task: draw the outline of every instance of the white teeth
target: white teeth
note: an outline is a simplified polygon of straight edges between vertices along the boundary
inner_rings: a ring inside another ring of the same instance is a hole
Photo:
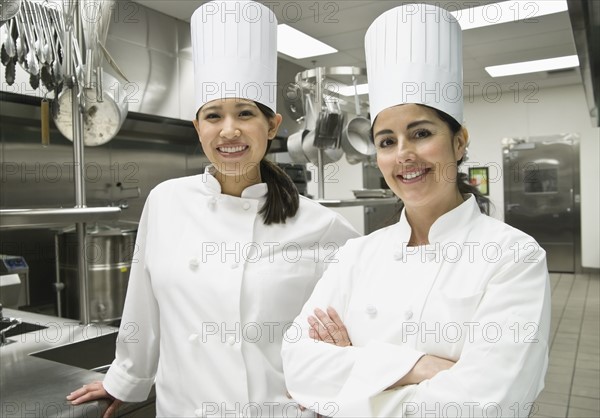
[[[418,177],[424,174],[426,172],[424,171],[418,171],[420,172],[407,173],[402,175],[403,178],[407,180],[410,180]]]
[[[228,153],[234,153],[244,151],[242,150],[246,149],[246,146],[237,146],[233,147],[220,147],[217,149],[221,152]]]

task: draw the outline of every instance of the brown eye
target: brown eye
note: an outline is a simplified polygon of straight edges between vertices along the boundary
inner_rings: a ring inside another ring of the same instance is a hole
[[[379,148],[386,148],[392,145],[393,145],[394,141],[393,138],[384,138],[378,142]]]
[[[429,137],[431,134],[430,130],[422,129],[420,130],[415,131],[414,136],[415,138],[420,139]]]

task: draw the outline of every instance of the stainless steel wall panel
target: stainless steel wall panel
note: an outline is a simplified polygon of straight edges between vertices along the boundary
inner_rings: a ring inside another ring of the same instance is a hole
[[[177,29],[178,51],[178,56],[187,60],[192,61],[191,31],[190,24],[187,22],[176,20],[175,22]]]
[[[147,8],[148,34],[148,48],[168,54],[175,58],[178,54],[178,32],[177,19],[165,15],[159,12]]]
[[[72,147],[66,144],[53,146],[45,149],[36,141],[29,138],[19,138],[19,142],[4,142],[4,152],[2,158],[2,186],[4,193],[2,208],[31,208],[54,207],[74,207],[74,191]]]
[[[167,54],[153,50],[148,50],[149,56],[149,76],[145,87],[141,92],[141,101],[140,112],[143,113],[178,119],[181,119],[180,105],[178,60]]]
[[[123,84],[130,112],[140,112],[142,105],[142,101],[149,77],[150,71],[150,57],[149,50],[143,46],[137,45],[131,42],[113,38],[109,35],[107,42],[107,47],[113,57],[130,82]],[[114,70],[105,63],[104,70],[115,76]]]
[[[129,1],[117,1],[113,10],[111,21],[109,28],[109,37],[129,42],[145,48],[148,47],[148,36],[149,30],[148,13],[149,9],[136,3]],[[112,56],[113,50],[109,49]],[[123,62],[118,61],[119,65]]]

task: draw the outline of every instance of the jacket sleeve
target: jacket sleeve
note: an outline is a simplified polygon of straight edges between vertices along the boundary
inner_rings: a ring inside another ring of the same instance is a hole
[[[147,263],[147,242],[153,238],[148,228],[151,211],[151,193],[147,200],[143,211],[138,229],[124,308],[116,346],[116,357],[105,378],[103,384],[106,391],[117,399],[130,402],[139,402],[147,398],[153,384],[157,368],[159,351],[159,308],[153,292],[150,275]]]
[[[457,363],[451,368],[417,385],[406,386],[398,390],[381,393],[371,399],[371,416],[423,416],[429,414],[433,416],[528,416],[535,400],[542,389],[548,362],[548,344],[550,321],[550,289],[545,252],[537,246],[538,250],[534,256],[525,252],[514,259],[514,251],[508,251],[500,266],[489,282],[471,325],[469,334]]]
[[[343,412],[343,416],[370,416],[368,399],[383,391],[407,373],[424,353],[410,348],[382,342],[375,342],[363,347],[352,346],[344,348],[313,340],[308,335],[308,316],[313,314],[314,309],[332,307],[338,312],[343,320],[353,289],[353,278],[356,274],[356,261],[360,254],[360,246],[352,239],[341,249],[337,258],[331,262],[303,309],[285,335],[282,348],[284,374],[288,390],[296,402],[325,416],[333,416]]]

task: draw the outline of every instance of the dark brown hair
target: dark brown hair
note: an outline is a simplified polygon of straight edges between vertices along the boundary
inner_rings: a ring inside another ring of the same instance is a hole
[[[267,195],[265,203],[258,213],[262,215],[264,225],[285,223],[287,219],[295,216],[299,208],[299,193],[291,178],[276,164],[264,157],[260,162],[260,173],[262,181],[266,183],[268,187]],[[275,117],[275,113],[268,107],[260,103],[254,102],[266,118],[270,120]],[[272,141],[268,141],[267,153],[271,145]]]

